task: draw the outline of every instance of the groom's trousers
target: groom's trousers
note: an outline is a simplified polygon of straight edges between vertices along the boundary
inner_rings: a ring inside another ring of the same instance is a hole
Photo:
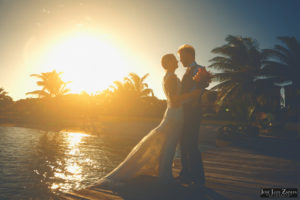
[[[198,148],[198,140],[200,124],[201,116],[199,109],[196,109],[189,104],[185,104],[183,107],[184,117],[183,132],[180,139],[181,151],[181,155],[182,171],[180,172],[180,176],[183,180],[192,181],[197,183],[204,184],[205,183],[205,179],[202,158],[201,153]]]

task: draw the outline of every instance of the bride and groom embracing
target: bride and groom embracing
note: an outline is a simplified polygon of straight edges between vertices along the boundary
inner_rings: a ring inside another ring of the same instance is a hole
[[[176,76],[175,71],[178,67],[178,62],[174,54],[167,54],[162,57],[161,63],[166,72],[163,81],[163,87],[167,100],[167,108],[160,124],[152,130],[135,146],[124,160],[112,171],[98,181],[98,187],[114,189],[123,185],[128,181],[142,175],[156,176],[159,182],[164,183],[171,183],[175,181],[191,185],[204,186],[205,182],[204,172],[201,154],[198,148],[198,136],[200,125],[199,98],[209,83],[209,79],[204,74],[208,74],[203,66],[198,65],[195,61],[195,51],[193,47],[189,45],[182,45],[178,50],[180,60],[186,71],[181,81]],[[182,168],[179,177],[173,178],[172,171],[172,164],[178,141],[180,143],[181,159]]]

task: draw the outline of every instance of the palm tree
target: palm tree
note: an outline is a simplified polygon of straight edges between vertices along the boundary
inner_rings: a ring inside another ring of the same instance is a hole
[[[125,81],[126,82],[118,81],[113,81],[114,85],[110,86],[110,88],[114,90],[113,91],[111,94],[113,95],[125,97],[126,96],[132,96],[133,94],[133,90],[134,92],[132,85],[129,84],[129,83]]]
[[[209,61],[213,63],[208,67],[215,69],[223,71],[213,75],[213,78],[220,83],[210,89],[219,91],[218,103],[220,108],[224,103],[229,102],[233,99],[238,97],[243,101],[248,102],[249,117],[251,116],[255,108],[256,104],[257,81],[255,80],[261,75],[261,69],[262,63],[265,59],[265,55],[260,52],[258,44],[256,41],[248,37],[244,37],[228,35],[225,39],[227,43],[225,45],[216,48],[212,50],[212,53],[219,54],[221,55],[214,57]],[[270,80],[263,80],[266,81],[272,81]]]
[[[59,76],[63,73],[61,72],[57,73],[56,70],[51,71],[53,72],[47,72],[39,74],[31,74],[30,76],[36,77],[42,79],[39,81],[37,81],[37,85],[43,87],[42,90],[36,90],[31,92],[27,92],[26,95],[32,94],[37,95],[40,97],[54,97],[68,93],[70,90],[71,89],[66,89],[66,85],[71,81],[67,82],[62,81],[61,77]]]
[[[286,83],[287,84],[291,83],[293,84],[288,86],[287,97],[287,103],[294,107],[298,104],[300,95],[300,78],[299,80],[300,74],[300,42],[294,37],[282,36],[284,37],[278,37],[278,40],[284,45],[275,45],[273,49],[267,49],[263,50],[264,54],[267,56],[268,60],[264,61],[264,65],[263,72],[266,74],[275,78],[277,83],[282,86]]]
[[[3,106],[8,105],[8,104],[13,102],[13,100],[9,95],[8,97],[8,92],[5,91],[4,88],[0,88],[0,102],[1,106]]]
[[[130,73],[128,77],[125,77],[123,81],[113,81],[114,85],[110,86],[112,88],[112,92],[110,94],[110,102],[114,105],[113,108],[117,111],[121,113],[136,113],[140,112],[143,107],[145,107],[144,103],[148,102],[150,97],[154,97],[152,89],[148,88],[148,86],[144,81],[148,76],[148,74],[144,75],[143,77],[139,77],[138,75],[134,73]]]
[[[138,75],[134,73],[130,73],[129,76],[130,77],[125,77],[123,82],[121,81],[113,81],[114,85],[110,86],[113,90],[113,94],[120,97],[121,96],[127,98],[127,97],[131,98],[142,99],[147,97],[151,94],[152,98],[154,96],[153,91],[152,89],[148,88],[148,84],[146,83],[144,83],[144,81],[148,76],[149,74],[144,75],[143,77],[139,77]]]
[[[145,81],[145,80],[149,75],[148,73],[141,77],[134,73],[129,73],[129,77],[125,77],[124,79],[128,84],[129,82],[130,87],[137,93],[140,98],[144,98],[150,96],[148,95],[154,96],[153,91],[152,89],[148,88],[148,84],[143,82]]]
[[[8,92],[6,92],[4,88],[0,88],[0,101],[11,101],[12,99],[9,95],[8,97]]]

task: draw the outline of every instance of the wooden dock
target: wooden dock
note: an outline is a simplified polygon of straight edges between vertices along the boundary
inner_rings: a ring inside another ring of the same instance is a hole
[[[116,193],[99,188],[96,186],[64,194],[59,197],[60,199],[71,200],[94,200],[98,199],[109,200],[156,200],[160,199],[165,200],[169,199],[172,200],[190,200],[194,199],[201,200],[261,200],[260,193],[261,188],[287,187],[300,189],[300,161],[292,160],[253,153],[247,150],[231,147],[223,147],[206,151],[202,153],[206,180],[205,188],[195,188],[177,184],[167,185],[160,185],[155,183],[155,177],[141,177],[131,183],[123,189]],[[173,170],[174,176],[177,176],[180,170],[180,160],[176,160]],[[298,194],[298,200],[300,198]]]

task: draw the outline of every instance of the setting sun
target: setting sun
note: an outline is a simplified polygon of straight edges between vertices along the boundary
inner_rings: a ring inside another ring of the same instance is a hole
[[[1,31],[0,62],[0,200],[21,199],[50,200],[101,199],[165,199],[210,199],[217,200],[221,199],[296,198],[300,187],[300,78],[300,29],[298,25],[300,1],[192,0],[187,1],[103,0],[0,0]]]
[[[64,81],[72,81],[68,86],[72,92],[78,93],[84,90],[89,93],[92,93],[106,89],[112,84],[114,80],[119,80],[128,74],[128,65],[125,57],[122,56],[120,51],[115,44],[109,41],[106,37],[88,33],[81,33],[79,32],[58,41],[46,54],[45,59],[40,62],[45,71],[45,66],[49,70],[55,69],[60,72],[63,72],[62,77]]]

